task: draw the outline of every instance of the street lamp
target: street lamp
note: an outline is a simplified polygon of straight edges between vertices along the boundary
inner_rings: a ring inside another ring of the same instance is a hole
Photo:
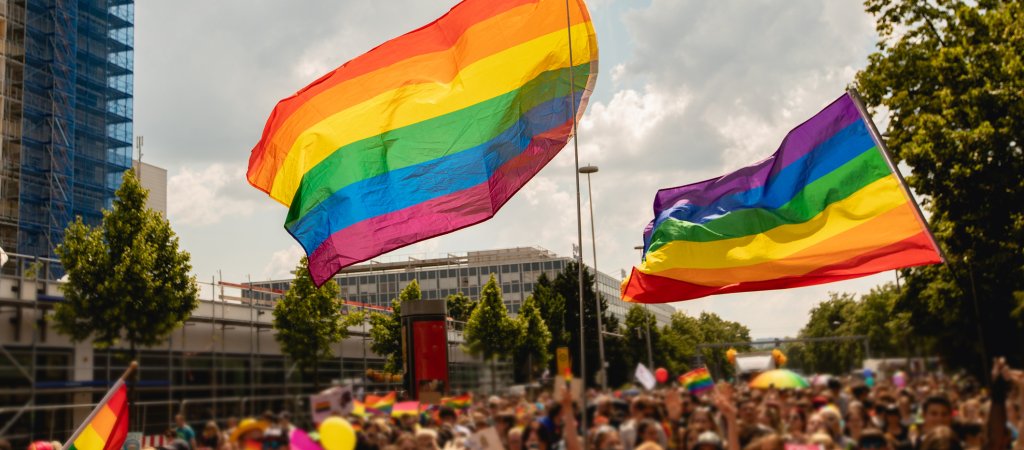
[[[644,302],[645,315],[646,335],[646,341],[648,353],[648,361],[650,368],[654,369],[653,360],[653,355],[651,343],[650,338],[650,315],[648,305]],[[635,246],[634,249],[643,251],[645,246]]]
[[[590,217],[592,236],[592,251],[594,262],[594,284],[595,300],[597,316],[597,324],[601,381],[602,389],[607,390],[607,378],[603,339],[603,335],[602,312],[601,308],[597,264],[596,241],[596,237],[593,208],[594,201],[592,196],[591,179],[590,175],[599,171],[598,167],[593,165],[589,165],[578,168],[578,173],[587,175],[589,204],[590,210]]]

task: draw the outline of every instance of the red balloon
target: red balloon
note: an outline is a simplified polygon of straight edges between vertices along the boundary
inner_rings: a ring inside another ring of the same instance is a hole
[[[655,372],[655,377],[658,383],[663,383],[667,382],[669,376],[668,371],[664,368],[657,368]]]

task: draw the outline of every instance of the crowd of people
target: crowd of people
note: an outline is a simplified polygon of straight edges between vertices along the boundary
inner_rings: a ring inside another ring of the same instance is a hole
[[[649,391],[588,392],[575,395],[562,388],[557,397],[549,391],[537,393],[532,399],[522,395],[479,397],[468,408],[432,407],[421,413],[394,417],[386,414],[350,415],[346,417],[355,431],[357,450],[807,450],[923,450],[1024,449],[1018,430],[1024,429],[1024,373],[1010,368],[1001,360],[995,360],[991,381],[927,374],[898,384],[883,378],[868,380],[858,377],[832,377],[825,383],[803,389],[752,389],[741,383],[718,382],[713,389],[694,395],[682,387],[668,385]],[[230,419],[222,427],[214,421],[206,422],[200,431],[195,431],[178,415],[162,450],[309,450],[290,440],[296,428],[289,413],[266,413],[260,418]],[[312,441],[317,439],[314,425],[308,424]]]

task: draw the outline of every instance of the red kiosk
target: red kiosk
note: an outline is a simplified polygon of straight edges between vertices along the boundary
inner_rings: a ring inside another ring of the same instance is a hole
[[[401,305],[403,359],[405,366],[405,387],[411,398],[420,400],[422,394],[435,395],[447,395],[449,382],[446,302],[442,300],[405,300]]]

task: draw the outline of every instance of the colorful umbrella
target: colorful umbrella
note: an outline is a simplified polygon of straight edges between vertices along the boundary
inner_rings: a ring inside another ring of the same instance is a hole
[[[752,380],[749,385],[751,388],[762,389],[774,388],[781,389],[807,388],[810,386],[807,380],[801,376],[790,370],[784,369],[776,369],[763,372]]]

